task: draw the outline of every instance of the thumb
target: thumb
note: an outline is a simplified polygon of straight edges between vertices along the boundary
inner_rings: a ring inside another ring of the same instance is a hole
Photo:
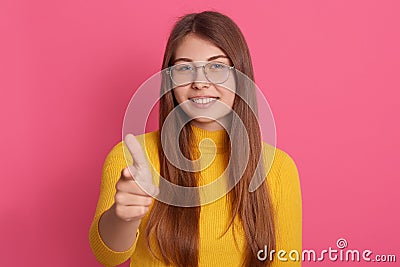
[[[130,169],[129,171],[128,167],[124,167],[126,168],[122,169],[121,174],[121,178],[125,180],[134,180],[132,175],[131,174]]]

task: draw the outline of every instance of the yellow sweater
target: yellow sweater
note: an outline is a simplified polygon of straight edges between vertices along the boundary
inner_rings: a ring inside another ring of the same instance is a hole
[[[290,251],[297,250],[301,257],[302,239],[302,211],[301,194],[298,173],[295,163],[289,155],[280,149],[276,149],[271,168],[267,176],[267,185],[270,192],[275,213],[275,217],[277,245],[276,251],[285,250],[287,254],[282,257],[289,261],[279,261],[275,252],[273,267],[282,266],[301,266],[300,262],[291,261],[289,255]],[[141,267],[166,266],[151,255],[146,246],[146,242],[144,233],[148,217],[144,217],[139,227],[136,240],[129,250],[122,252],[113,251],[104,244],[99,233],[98,225],[101,215],[114,204],[115,185],[121,175],[121,170],[127,166],[123,152],[123,142],[119,142],[110,152],[106,158],[103,168],[100,194],[94,218],[89,231],[89,238],[90,244],[97,260],[105,266],[116,266],[130,259],[130,266]],[[235,235],[239,246],[237,248],[233,238],[232,227],[220,238],[220,234],[224,231],[229,219],[225,196],[214,202],[202,206],[200,214],[200,236],[199,267],[241,266],[243,249],[246,241],[243,232],[238,232],[239,228],[235,228]],[[192,127],[198,141],[207,138],[212,139],[216,145],[216,154],[213,146],[206,142],[202,143],[202,151],[204,158],[207,162],[216,155],[211,165],[202,171],[200,185],[210,183],[221,175],[227,165],[227,149],[222,145],[227,137],[225,130],[211,132],[196,127]],[[159,170],[158,156],[156,143],[157,131],[140,136],[143,147],[143,136],[145,139],[146,155],[153,166]],[[271,146],[263,143],[263,154],[273,151]],[[234,222],[239,224],[239,219]]]

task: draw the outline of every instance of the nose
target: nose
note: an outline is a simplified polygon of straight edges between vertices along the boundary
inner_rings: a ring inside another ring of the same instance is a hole
[[[209,88],[210,84],[209,82],[196,82],[196,81],[192,83],[192,88],[195,89],[205,89]]]
[[[209,87],[210,86],[210,82],[207,79],[204,72],[204,67],[202,66],[198,66],[196,72],[196,76],[194,82],[192,83],[192,87],[195,89],[205,89]]]

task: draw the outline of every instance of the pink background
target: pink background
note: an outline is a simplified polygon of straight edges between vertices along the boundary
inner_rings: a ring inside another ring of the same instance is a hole
[[[399,0],[274,1],[140,1],[48,1],[5,0],[0,2],[1,52],[0,78],[1,94],[1,168],[2,184],[0,188],[0,266],[99,266],[90,249],[87,235],[97,201],[102,167],[106,154],[121,138],[122,121],[126,106],[137,87],[159,69],[167,36],[176,17],[188,12],[212,9],[226,13],[238,23],[247,39],[253,58],[257,84],[264,90],[276,120],[278,147],[288,152],[296,161],[300,174],[303,198],[303,245],[305,249],[321,250],[336,246],[337,238],[346,238],[351,249],[369,249],[378,254],[396,254],[399,262],[399,173],[400,129],[398,121],[399,113],[400,67]],[[304,263],[303,266],[360,266],[364,263],[325,262],[321,263]],[[378,266],[395,266],[387,263]]]

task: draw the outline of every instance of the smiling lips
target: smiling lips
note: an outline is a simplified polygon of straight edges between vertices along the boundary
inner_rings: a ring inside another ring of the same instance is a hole
[[[201,108],[207,108],[213,104],[214,104],[217,99],[219,99],[219,97],[205,96],[201,96],[197,97],[193,97],[188,99],[192,102],[193,102],[196,107]]]
[[[211,102],[215,101],[219,98],[217,97],[204,96],[202,97],[197,97],[189,98],[189,100],[195,103],[200,104],[207,104]]]

